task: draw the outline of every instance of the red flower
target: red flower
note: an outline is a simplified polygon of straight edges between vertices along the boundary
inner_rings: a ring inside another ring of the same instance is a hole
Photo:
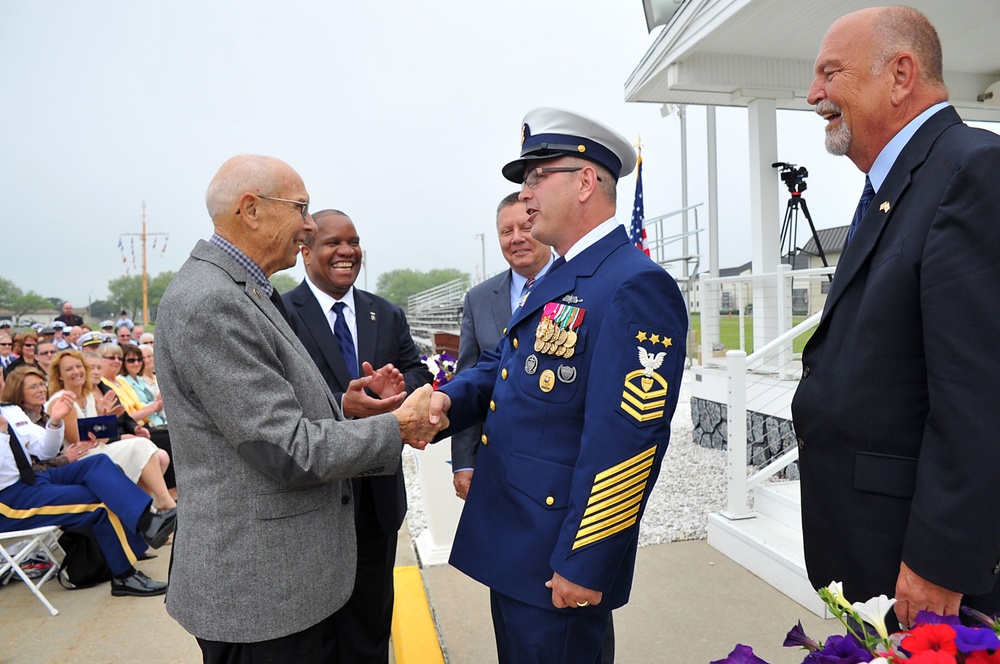
[[[923,624],[912,629],[909,636],[905,637],[901,644],[902,648],[915,655],[930,651],[936,651],[953,655],[957,654],[957,647],[955,643],[956,631],[948,624]],[[927,659],[927,663],[937,663],[938,659]],[[954,656],[947,660],[939,660],[943,662],[954,662]],[[914,657],[909,661],[914,662],[923,661]]]
[[[1000,664],[1000,649],[992,654],[989,654],[985,651],[976,651],[968,655],[965,660],[966,664]]]
[[[941,651],[927,650],[907,660],[907,664],[956,664],[956,659],[953,655]]]

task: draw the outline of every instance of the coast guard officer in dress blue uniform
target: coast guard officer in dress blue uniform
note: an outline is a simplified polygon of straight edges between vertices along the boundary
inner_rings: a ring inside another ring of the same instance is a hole
[[[432,396],[431,417],[447,411],[453,432],[484,421],[475,475],[455,538],[450,564],[491,588],[491,605],[500,663],[598,662],[611,610],[625,604],[629,599],[641,516],[667,446],[683,367],[688,315],[675,280],[631,244],[615,213],[617,179],[633,171],[637,156],[628,141],[604,125],[576,113],[542,107],[524,116],[521,156],[501,169],[505,178],[523,185],[520,197],[526,204],[534,238],[553,247],[561,257],[522,301],[495,350],[483,352],[479,362]]]

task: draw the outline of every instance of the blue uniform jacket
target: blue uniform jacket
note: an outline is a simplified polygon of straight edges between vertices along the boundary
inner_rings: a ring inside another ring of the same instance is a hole
[[[513,319],[495,351],[484,352],[479,362],[441,389],[451,397],[451,431],[457,431],[486,418],[473,481],[449,560],[455,567],[493,589],[530,605],[555,610],[545,584],[555,571],[571,581],[605,593],[600,607],[581,610],[611,610],[628,602],[641,516],[666,449],[684,363],[687,314],[679,289],[670,275],[630,244],[621,226],[540,281]],[[536,332],[548,302],[575,306],[585,311],[571,358],[535,350]]]

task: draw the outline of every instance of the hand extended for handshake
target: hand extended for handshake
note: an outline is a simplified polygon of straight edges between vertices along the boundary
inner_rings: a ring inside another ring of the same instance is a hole
[[[437,433],[448,426],[448,417],[442,414],[432,423],[430,413],[432,395],[436,394],[430,385],[424,385],[415,391],[393,412],[400,424],[402,441],[417,449],[423,450]]]

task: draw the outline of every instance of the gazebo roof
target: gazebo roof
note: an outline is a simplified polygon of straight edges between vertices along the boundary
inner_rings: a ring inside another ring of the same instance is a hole
[[[779,109],[809,109],[806,99],[816,53],[827,27],[843,14],[884,3],[844,0],[833,3],[787,0],[684,0],[625,84],[626,101],[727,106],[745,106],[753,99],[775,99]],[[966,120],[1000,121],[1000,86],[996,86],[997,97],[984,103],[976,99],[1000,79],[1000,41],[996,33],[1000,25],[1000,3],[996,0],[909,0],[908,4],[925,13],[937,28],[943,44],[945,77],[952,103]]]

